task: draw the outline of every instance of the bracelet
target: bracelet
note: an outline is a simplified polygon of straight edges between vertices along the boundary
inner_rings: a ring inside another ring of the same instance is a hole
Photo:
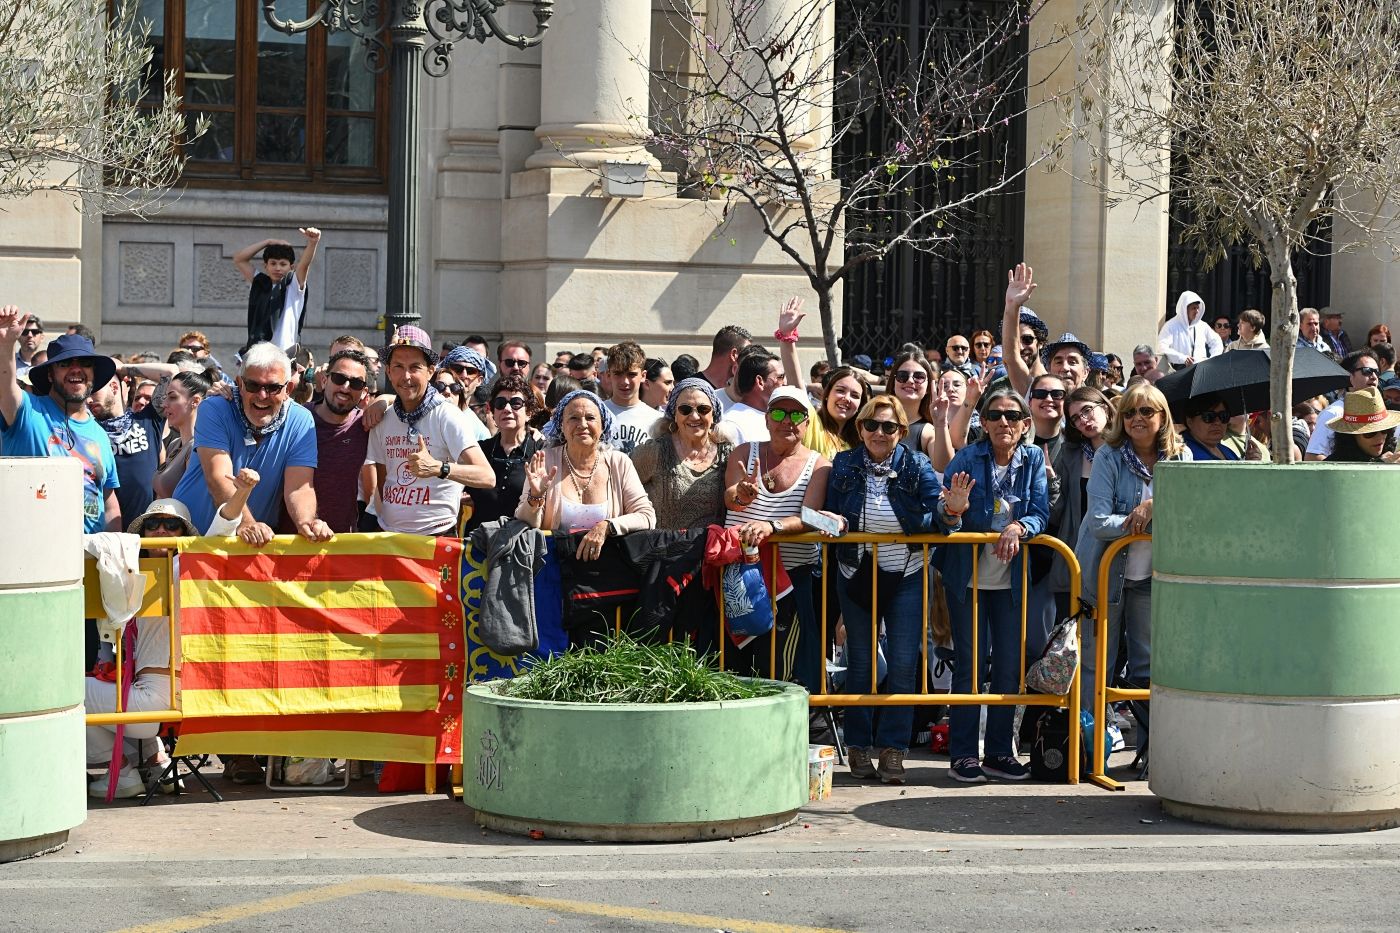
[[[799,339],[798,331],[795,329],[789,332],[784,332],[780,330],[775,330],[774,337],[781,342],[796,344]]]
[[[544,504],[546,496],[542,494],[538,496],[534,496],[527,493],[526,499],[527,504],[533,507],[539,507]]]
[[[966,511],[965,507],[962,511],[953,511],[944,504],[943,509],[944,513],[949,517],[954,518],[961,517]]]

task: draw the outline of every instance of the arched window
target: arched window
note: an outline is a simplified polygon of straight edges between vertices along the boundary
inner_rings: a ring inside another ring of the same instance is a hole
[[[258,0],[140,0],[138,20],[149,25],[154,56],[146,100],[154,104],[161,94],[163,69],[177,69],[177,90],[192,124],[200,115],[209,118],[209,131],[188,145],[184,182],[193,186],[218,187],[230,184],[278,190],[317,191],[383,188],[387,166],[388,74],[374,74],[365,67],[365,46],[349,33],[314,29],[303,35],[287,36],[267,26]],[[281,14],[300,16],[319,5],[311,0],[303,7],[294,0],[283,0]]]

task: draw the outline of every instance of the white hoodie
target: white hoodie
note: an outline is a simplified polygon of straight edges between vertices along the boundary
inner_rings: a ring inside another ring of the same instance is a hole
[[[1183,291],[1177,300],[1176,315],[1165,323],[1159,334],[1159,351],[1175,366],[1185,366],[1188,358],[1198,361],[1221,354],[1224,348],[1219,336],[1205,323],[1205,307],[1203,299],[1193,291]],[[1187,321],[1187,308],[1194,303],[1200,303],[1200,312],[1193,320]]]

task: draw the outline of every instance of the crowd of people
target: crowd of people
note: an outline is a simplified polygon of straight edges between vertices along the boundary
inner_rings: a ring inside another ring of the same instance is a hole
[[[1154,385],[1166,371],[1227,352],[1261,346],[1265,321],[1256,310],[1207,319],[1201,297],[1185,292],[1155,343],[1136,346],[1125,363],[1066,332],[1052,340],[1045,321],[1026,306],[1036,287],[1028,265],[1010,270],[999,336],[984,328],[929,346],[907,344],[879,363],[858,354],[839,366],[799,360],[800,298],[777,309],[772,346],[733,324],[714,334],[708,360],[651,358],[634,340],[540,359],[526,341],[505,338],[492,353],[479,336],[437,345],[419,326],[401,326],[377,349],[348,334],[331,342],[320,365],[315,350],[287,342],[299,329],[300,305],[288,316],[266,311],[269,292],[298,293],[319,234],[312,230],[300,264],[286,244],[264,242],[277,276],[253,283],[257,335],[225,371],[200,331],[182,333],[169,353],[101,354],[81,325],[49,339],[39,318],[11,305],[0,310],[0,453],[6,456],[73,457],[82,462],[84,531],[125,530],[148,538],[201,533],[234,535],[255,547],[284,532],[319,542],[352,530],[457,536],[505,518],[577,537],[573,560],[598,560],[607,541],[640,531],[730,528],[746,546],[816,527],[889,533],[991,532],[995,543],[936,547],[927,577],[920,547],[840,544],[824,573],[818,544],[780,541],[777,549],[792,590],[781,604],[784,675],[818,692],[835,642],[841,644],[847,688],[915,693],[923,677],[925,580],[936,580],[948,626],[935,636],[953,651],[952,691],[967,692],[986,663],[991,691],[1015,692],[1022,667],[1041,652],[1056,622],[1072,613],[1066,562],[1023,544],[1040,535],[1053,535],[1075,551],[1085,580],[1094,580],[1107,542],[1152,528],[1154,465],[1165,460],[1267,460],[1269,418],[1228,411],[1226,400],[1206,395],[1173,407]],[[1389,331],[1378,324],[1354,350],[1337,314],[1308,310],[1298,342],[1340,359],[1352,383],[1334,399],[1299,399],[1292,427],[1297,459],[1391,463],[1400,414],[1400,387]],[[1140,685],[1150,680],[1151,543],[1144,540],[1117,554],[1109,575],[1110,667]],[[1012,707],[991,707],[981,730],[977,707],[959,706],[950,714],[950,775],[962,783],[1029,776],[1016,751]],[[847,709],[843,726],[854,776],[900,784],[915,722],[910,708]],[[161,625],[142,625],[136,633],[137,682],[128,709],[164,708],[171,672]],[[141,790],[133,768],[152,762],[131,729],[120,792]],[[261,765],[249,756],[230,756],[225,773],[236,782],[262,781]],[[90,761],[113,753],[110,730],[90,735]],[[112,709],[111,690],[90,682],[89,708]],[[1019,627],[1023,608],[1029,620],[1024,654]],[[89,644],[89,666],[101,665],[95,640]],[[1091,641],[1083,681],[1092,683]],[[971,661],[975,618],[980,657]],[[1116,657],[1122,630],[1127,658]]]

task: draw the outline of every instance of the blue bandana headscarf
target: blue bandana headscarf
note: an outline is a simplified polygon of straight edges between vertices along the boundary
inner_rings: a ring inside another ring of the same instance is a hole
[[[489,382],[494,378],[495,368],[480,352],[470,347],[464,345],[453,348],[442,360],[440,366],[445,367],[452,365],[465,365],[476,369],[483,374],[483,382]]]
[[[569,404],[577,398],[584,398],[592,402],[599,410],[602,421],[602,433],[598,442],[610,445],[613,439],[614,417],[597,394],[581,388],[570,392],[560,399],[550,419],[542,431],[548,447],[562,446],[565,442],[562,421],[563,414]]]
[[[681,393],[689,390],[696,389],[703,391],[706,395],[713,410],[712,415],[717,423],[721,411],[721,407],[714,389],[707,379],[697,376],[684,379],[673,386],[664,411],[664,417],[669,421],[675,421],[677,400]]]

